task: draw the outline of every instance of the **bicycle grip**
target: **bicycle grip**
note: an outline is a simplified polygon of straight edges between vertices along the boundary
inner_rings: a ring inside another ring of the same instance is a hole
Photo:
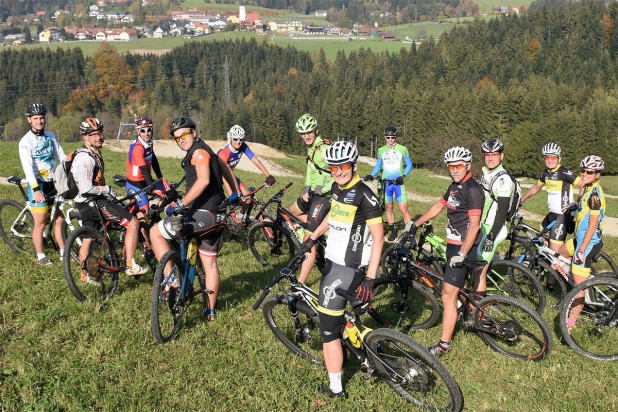
[[[293,185],[293,182],[291,182],[287,184],[284,188],[284,190],[286,190]]]
[[[270,291],[270,288],[266,288],[253,306],[253,310],[257,310],[260,306]]]

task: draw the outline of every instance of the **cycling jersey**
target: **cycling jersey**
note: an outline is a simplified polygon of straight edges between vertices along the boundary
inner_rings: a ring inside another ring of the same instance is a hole
[[[382,169],[382,177],[385,179],[395,179],[401,176],[407,176],[412,169],[413,165],[407,148],[400,144],[396,144],[392,147],[386,145],[379,148],[377,154],[377,162],[370,175],[376,176]],[[402,170],[402,163],[405,164],[405,169]]]
[[[45,130],[41,136],[37,135],[30,130],[22,138],[19,143],[19,154],[26,180],[32,188],[38,188],[38,182],[52,182],[56,163],[64,160],[66,156],[52,132]]]
[[[492,198],[506,197],[510,199],[514,189],[514,184],[508,173],[504,173],[499,177],[495,181],[492,188],[489,187],[492,180],[498,173],[505,172],[504,168],[501,163],[499,166],[490,171],[487,167],[483,166],[482,168],[483,174],[480,182],[485,191],[493,193],[493,197],[487,193],[485,198],[481,220],[482,224],[490,227],[493,225],[499,203]]]
[[[243,140],[243,142],[239,149],[237,150],[234,149],[231,144],[228,144],[223,147],[217,152],[217,156],[218,156],[223,160],[234,170],[237,165],[240,161],[244,153],[250,161],[254,158],[254,154],[247,144]]]
[[[591,185],[584,188],[584,192],[580,198],[577,211],[575,217],[576,224],[575,237],[578,244],[582,244],[586,232],[589,226],[590,216],[595,215],[600,216],[597,227],[589,244],[597,244],[601,242],[602,236],[602,222],[604,217],[606,204],[603,190],[597,181]]]
[[[548,197],[548,205],[549,211],[554,213],[563,214],[562,210],[564,205],[565,206],[573,202],[573,194],[572,185],[577,185],[580,178],[567,169],[560,165],[558,165],[555,169],[551,170],[546,169],[542,171],[538,183],[546,186]]]
[[[223,190],[222,175],[222,171],[217,157],[209,146],[205,142],[197,138],[192,147],[188,150],[186,155],[181,164],[186,176],[186,188],[187,193],[197,181],[197,167],[201,165],[208,165],[210,172],[210,177],[209,184],[197,198],[192,203],[186,206],[191,209],[201,209],[215,211],[224,211],[226,208],[226,198]]]
[[[351,268],[356,268],[368,265],[370,256],[372,240],[368,226],[382,222],[382,214],[379,202],[371,189],[356,175],[350,182],[342,187],[335,183],[332,187],[332,196],[330,213],[328,217],[329,233],[325,254],[326,258],[337,264]]]
[[[463,244],[470,222],[469,216],[481,216],[484,202],[484,195],[482,186],[473,178],[471,173],[468,173],[460,183],[452,182],[445,194],[439,201],[443,205],[447,207],[447,218],[446,239],[447,243],[459,245]],[[479,231],[474,243],[479,243],[481,232]]]
[[[78,194],[75,198],[75,203],[84,203],[89,200],[82,195],[86,193],[97,194],[102,194],[105,186],[104,169],[104,162],[100,151],[93,148],[88,148],[84,146],[75,153],[71,169],[73,175],[78,188]]]
[[[324,155],[329,145],[325,144],[323,140],[319,135],[314,140],[313,144],[307,147],[307,154],[308,160],[305,183],[305,187],[312,191],[320,192],[325,195],[330,192],[333,183],[333,179],[325,159]]]
[[[154,152],[152,142],[146,142],[138,136],[130,145],[127,156],[126,169],[126,176],[129,183],[136,187],[143,188],[152,183],[151,170],[152,168],[155,172],[158,179],[162,177],[157,157]]]

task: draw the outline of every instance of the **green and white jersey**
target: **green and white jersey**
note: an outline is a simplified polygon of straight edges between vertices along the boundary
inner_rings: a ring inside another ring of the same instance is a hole
[[[381,168],[382,172],[382,177],[385,179],[395,179],[398,177],[408,174],[412,168],[412,164],[408,150],[406,147],[400,144],[396,144],[392,147],[386,145],[379,148],[377,154],[378,162],[372,171],[372,175],[377,175]]]
[[[483,174],[481,179],[481,183],[485,191],[491,191],[496,199],[502,197],[510,198],[515,188],[514,184],[510,177],[501,164],[491,171],[485,166],[482,167]],[[481,219],[481,224],[489,226],[493,225],[498,206],[497,202],[493,200],[491,195],[486,194]],[[493,187],[489,187],[495,176],[503,171],[503,174],[494,181]]]
[[[330,172],[329,167],[325,159],[325,153],[329,146],[320,136],[317,136],[312,145],[308,146],[307,151],[307,156],[308,162],[306,172],[305,186],[309,186],[312,191],[315,191],[315,187],[321,187],[324,195],[328,194],[331,190],[332,185],[334,181]]]

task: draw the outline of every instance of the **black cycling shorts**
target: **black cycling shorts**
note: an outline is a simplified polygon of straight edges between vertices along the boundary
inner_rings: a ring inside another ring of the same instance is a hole
[[[569,212],[567,215],[550,212],[544,219],[542,223],[542,227],[545,227],[551,223],[551,222],[556,221],[554,225],[550,230],[550,241],[560,244],[564,243],[567,233],[573,233],[569,231],[569,227],[575,222],[573,217]]]
[[[76,207],[80,214],[82,219],[82,226],[88,226],[97,228],[101,227],[101,223],[98,210],[105,221],[119,224],[121,226],[126,227],[133,218],[133,216],[125,209],[120,205],[110,200],[102,198],[88,201],[89,202],[76,203]]]
[[[324,219],[327,215],[330,209],[330,203],[331,199],[327,197],[313,194],[309,196],[309,201],[305,202],[302,198],[302,196],[298,198],[296,204],[299,210],[303,212],[303,214],[307,214],[307,224],[305,230],[308,232],[313,233]]]
[[[447,244],[446,253],[446,265],[444,279],[445,282],[454,286],[461,288],[465,285],[468,268],[464,266],[457,268],[451,268],[449,264],[450,258],[456,255],[461,250],[461,245]],[[477,260],[477,252],[478,244],[474,244],[466,256],[466,260],[473,262]],[[478,265],[483,265],[483,262],[479,262]]]
[[[178,239],[181,235],[187,238],[194,238],[198,239],[199,254],[211,257],[216,257],[222,246],[222,235],[227,223],[225,211],[215,212],[202,209],[194,209],[186,212],[183,217],[182,227],[181,232],[174,232],[171,227],[171,223],[174,218],[169,217],[159,222],[159,229],[164,238],[169,240],[174,239]]]

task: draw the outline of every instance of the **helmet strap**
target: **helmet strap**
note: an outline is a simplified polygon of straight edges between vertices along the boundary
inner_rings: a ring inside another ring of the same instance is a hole
[[[43,136],[45,131],[45,129],[43,128],[39,130],[35,130],[35,129],[31,127],[31,132],[37,136]]]
[[[150,148],[152,144],[152,137],[151,140],[147,142],[145,141],[138,135],[137,138],[146,149]]]

